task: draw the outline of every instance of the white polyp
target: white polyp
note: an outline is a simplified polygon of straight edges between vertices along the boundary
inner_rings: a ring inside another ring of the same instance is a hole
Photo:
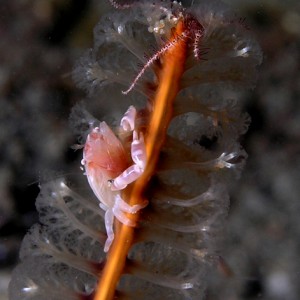
[[[194,287],[194,284],[190,282],[185,282],[187,283],[182,283],[181,286],[182,289],[190,289]]]
[[[150,28],[149,26],[148,31],[151,32],[159,33],[161,35],[165,34],[166,32],[164,28],[166,27],[166,24],[164,20],[160,20],[155,22],[154,26],[151,26],[152,31],[149,30]],[[170,19],[168,20],[170,23]],[[171,18],[172,17],[167,17],[170,18]]]
[[[32,294],[37,293],[35,292],[39,289],[37,285],[31,280],[29,280],[30,286],[29,286],[22,288],[22,291],[27,294],[30,294],[28,293]]]
[[[244,48],[240,50],[236,50],[236,56],[248,57],[249,56],[249,52],[250,48],[248,47],[244,47]]]
[[[119,25],[117,29],[119,34],[121,34],[124,30],[124,26],[123,25]]]
[[[251,46],[247,45],[249,43],[246,43],[246,42],[242,40],[243,41],[239,41],[234,48],[235,52],[234,55],[237,56],[248,57],[250,56]]]
[[[234,164],[232,163],[227,162],[237,156],[237,153],[235,152],[227,154],[225,152],[221,154],[221,155],[217,160],[216,166],[220,168],[225,168],[223,167],[229,168],[234,167]]]
[[[63,188],[67,188],[66,184],[62,181],[60,181],[60,187]]]

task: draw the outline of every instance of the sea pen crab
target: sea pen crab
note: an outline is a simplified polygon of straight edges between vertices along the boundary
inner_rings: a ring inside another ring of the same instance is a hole
[[[105,212],[105,225],[108,237],[104,247],[105,253],[109,250],[114,238],[113,224],[115,216],[121,223],[132,227],[136,226],[135,222],[126,217],[126,213],[134,214],[147,205],[146,203],[131,206],[122,199],[121,194],[121,190],[125,189],[127,185],[138,179],[144,171],[146,164],[146,152],[143,134],[137,132],[135,128],[136,109],[131,105],[120,121],[120,130],[124,132],[132,132],[131,152],[132,165],[129,160],[122,142],[115,134],[105,122],[100,122],[99,127],[95,127],[88,135],[84,146],[82,163],[84,166],[86,175],[91,188],[100,202],[100,206]]]

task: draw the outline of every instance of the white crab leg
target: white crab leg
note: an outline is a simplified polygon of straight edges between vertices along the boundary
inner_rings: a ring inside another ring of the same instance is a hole
[[[125,188],[129,184],[138,179],[144,171],[146,164],[146,150],[143,136],[144,135],[140,134],[140,138],[135,130],[133,133],[133,140],[131,146],[131,154],[132,158],[135,163],[129,167],[124,171],[117,177],[109,182],[111,190],[121,190]]]
[[[134,181],[138,178],[139,178],[143,171],[138,165],[134,164],[128,168],[122,173],[119,176],[112,180],[108,180],[110,181],[108,183],[112,191],[122,190],[122,189],[126,188],[126,186]]]
[[[122,198],[118,193],[115,198],[115,203],[114,207],[124,212],[134,214],[138,212],[140,210],[146,207],[148,203],[148,201],[143,202],[145,203],[140,204],[130,205],[122,199]]]
[[[115,199],[115,203],[113,208],[112,210],[115,217],[123,224],[131,227],[135,227],[136,226],[136,222],[128,218],[125,213],[129,213],[134,214],[136,213],[143,208],[147,206],[148,202],[146,200],[144,203],[131,206],[123,200],[119,194],[117,194]]]
[[[114,214],[113,209],[107,209],[105,215],[105,226],[107,234],[107,239],[104,246],[104,252],[108,252],[109,249],[114,239],[113,224],[114,218]]]
[[[133,133],[133,140],[131,146],[131,152],[132,160],[143,170],[145,169],[146,165],[147,158],[146,157],[146,149],[143,135],[144,134],[140,133],[140,137],[138,137],[138,134],[135,130]]]
[[[120,124],[124,131],[133,131],[135,127],[136,111],[136,110],[134,106],[130,106],[126,112],[121,120]]]
[[[116,218],[123,224],[130,227],[134,227],[136,226],[136,222],[131,220],[126,216],[124,212],[116,207],[113,207],[113,213]]]

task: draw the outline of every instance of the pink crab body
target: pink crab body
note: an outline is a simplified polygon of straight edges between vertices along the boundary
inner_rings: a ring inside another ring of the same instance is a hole
[[[133,137],[131,147],[131,156],[133,163],[131,166],[123,144],[105,122],[101,122],[99,126],[93,129],[88,136],[84,147],[82,164],[84,165],[87,178],[90,186],[96,196],[100,202],[100,206],[105,212],[105,225],[108,237],[103,250],[107,253],[114,238],[113,223],[115,217],[123,224],[134,227],[136,224],[127,217],[125,213],[135,213],[147,205],[137,205],[131,206],[122,199],[120,190],[124,189],[129,184],[136,180],[143,172],[146,164],[146,153],[143,135],[134,131],[136,111],[132,105],[125,114],[121,121],[121,127],[123,131],[133,131]]]
[[[101,122],[99,127],[94,128],[87,138],[83,154],[83,160],[88,181],[94,193],[102,204],[109,207],[113,204],[113,194],[108,185],[109,180],[118,176],[127,166],[127,158],[123,146],[106,123],[105,122]]]

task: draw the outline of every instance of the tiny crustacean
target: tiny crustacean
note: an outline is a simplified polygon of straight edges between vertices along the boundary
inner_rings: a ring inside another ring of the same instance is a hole
[[[82,163],[84,166],[86,175],[91,188],[100,202],[100,206],[105,212],[105,225],[108,237],[103,250],[107,253],[114,238],[113,226],[114,216],[123,224],[133,227],[136,226],[135,222],[129,219],[125,213],[129,213],[134,214],[147,205],[146,203],[131,206],[122,199],[120,191],[126,188],[126,186],[139,178],[144,171],[146,163],[146,152],[144,140],[142,133],[138,133],[135,129],[136,109],[131,105],[121,120],[120,126],[120,130],[126,132],[132,132],[131,154],[132,162],[131,166],[125,150],[124,146],[120,140],[105,122],[100,122],[99,127],[95,127],[88,135],[84,146]]]

